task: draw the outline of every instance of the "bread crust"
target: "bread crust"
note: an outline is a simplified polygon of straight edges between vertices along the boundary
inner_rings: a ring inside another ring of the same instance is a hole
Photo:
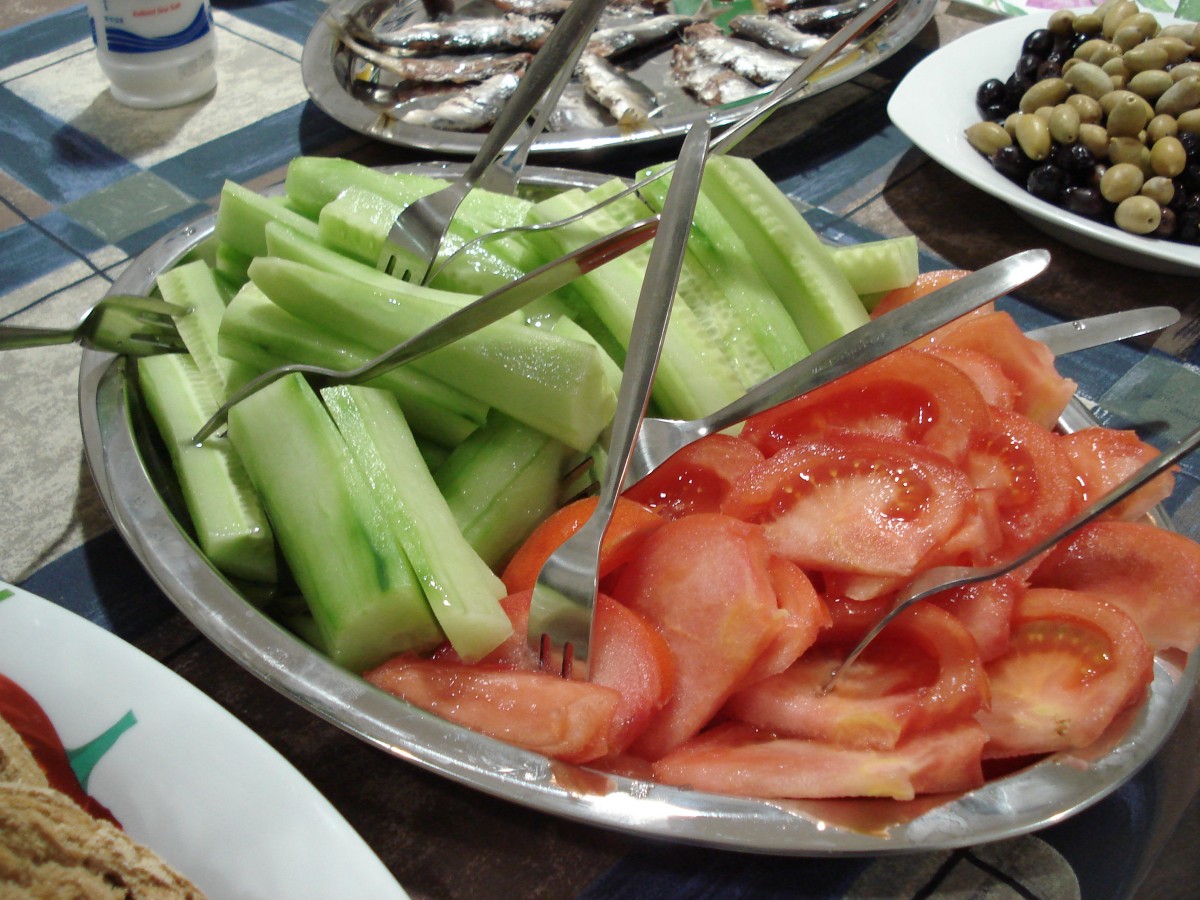
[[[44,772],[18,732],[0,715],[0,784],[17,783],[40,787],[49,787],[49,782]]]

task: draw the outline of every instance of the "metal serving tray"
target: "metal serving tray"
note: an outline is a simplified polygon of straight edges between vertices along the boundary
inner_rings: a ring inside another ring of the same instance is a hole
[[[186,521],[172,512],[170,470],[159,458],[122,358],[90,350],[84,354],[79,379],[79,400],[85,452],[98,489],[119,532],[166,595],[201,632],[248,671],[313,713],[394,756],[484,792],[553,815],[630,833],[699,845],[797,856],[885,854],[971,846],[1031,832],[1073,815],[1109,795],[1151,759],[1174,728],[1192,696],[1200,653],[1187,660],[1164,655],[1157,659],[1149,699],[1120,733],[1085,752],[1057,755],[949,801],[919,798],[907,804],[884,801],[767,802],[679,789],[562,764],[458,727],[374,688],[352,672],[340,668],[254,607],[207,561],[189,535]],[[199,247],[213,232],[214,218],[210,215],[163,238],[130,264],[112,287],[113,292],[144,293],[152,290],[156,276]],[[537,189],[595,186],[605,179],[580,172],[530,167],[525,182]],[[1062,426],[1073,431],[1096,423],[1079,402],[1071,403]],[[461,165],[402,166],[425,175],[457,175]]]

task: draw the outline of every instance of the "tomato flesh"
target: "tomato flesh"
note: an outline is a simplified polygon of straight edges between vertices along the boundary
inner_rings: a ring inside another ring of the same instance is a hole
[[[1062,436],[1059,442],[1082,484],[1084,501],[1090,503],[1118,486],[1158,453],[1153,446],[1143,441],[1132,431],[1096,427],[1084,429]],[[1174,484],[1173,473],[1165,472],[1113,506],[1105,515],[1132,521],[1142,517],[1171,494]]]
[[[640,503],[666,517],[674,519],[701,512],[718,512],[733,483],[764,458],[762,452],[745,440],[721,432],[707,436],[679,450],[662,465],[626,491],[624,496]]]

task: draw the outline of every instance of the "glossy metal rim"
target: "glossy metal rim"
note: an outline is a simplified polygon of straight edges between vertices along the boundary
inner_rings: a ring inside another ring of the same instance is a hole
[[[201,632],[238,663],[274,689],[342,729],[391,754],[470,787],[546,813],[618,831],[691,844],[781,855],[810,856],[876,855],[964,847],[1017,836],[1054,824],[1100,801],[1135,774],[1158,750],[1185,711],[1197,676],[1200,654],[1193,654],[1182,671],[1165,659],[1157,660],[1150,698],[1126,733],[1100,758],[1083,767],[1073,758],[1052,757],[1020,773],[996,781],[889,829],[886,836],[838,828],[822,819],[819,804],[747,800],[674,788],[567,766],[447,723],[375,688],[332,663],[253,607],[207,562],[157,491],[142,455],[131,411],[124,361],[107,353],[85,352],[78,382],[84,449],[99,492],[120,534],[166,595]],[[210,215],[165,237],[140,256],[113,285],[112,292],[145,293],[155,278],[212,234],[214,218]],[[533,167],[525,180],[546,186],[569,187],[600,184],[600,176]],[[1063,426],[1071,431],[1096,423],[1076,401],[1064,415]],[[423,174],[456,174],[460,166],[403,166]]]
[[[367,136],[394,145],[435,152],[441,156],[475,156],[484,136],[402,124],[394,121],[382,122],[379,111],[356,99],[346,88],[337,63],[337,43],[324,15],[311,30],[302,52],[301,75],[312,100],[321,110],[346,127]],[[654,117],[649,125],[635,130],[623,130],[617,127],[545,133],[534,140],[530,154],[549,153],[600,154],[632,145],[682,137],[691,123],[704,116],[715,130],[739,117],[743,103],[708,108],[695,103],[685,110]],[[794,96],[793,103],[851,80],[891,57],[921,31],[934,15],[937,0],[901,0],[895,11],[868,39],[869,51],[849,54],[840,64],[836,59],[828,72]],[[330,9],[355,11],[379,0],[341,0]]]

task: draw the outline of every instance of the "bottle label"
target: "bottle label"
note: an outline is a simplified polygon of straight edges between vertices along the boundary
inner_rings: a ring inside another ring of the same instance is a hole
[[[133,8],[114,15],[116,3],[105,2],[102,33],[103,45],[98,38],[97,45],[112,53],[130,54],[153,53],[184,47],[204,37],[211,29],[211,15],[206,3],[199,4],[193,17],[182,28],[178,27],[181,14],[186,14],[185,4],[179,0],[170,0],[157,4],[135,4]],[[162,34],[163,27],[175,29]]]

